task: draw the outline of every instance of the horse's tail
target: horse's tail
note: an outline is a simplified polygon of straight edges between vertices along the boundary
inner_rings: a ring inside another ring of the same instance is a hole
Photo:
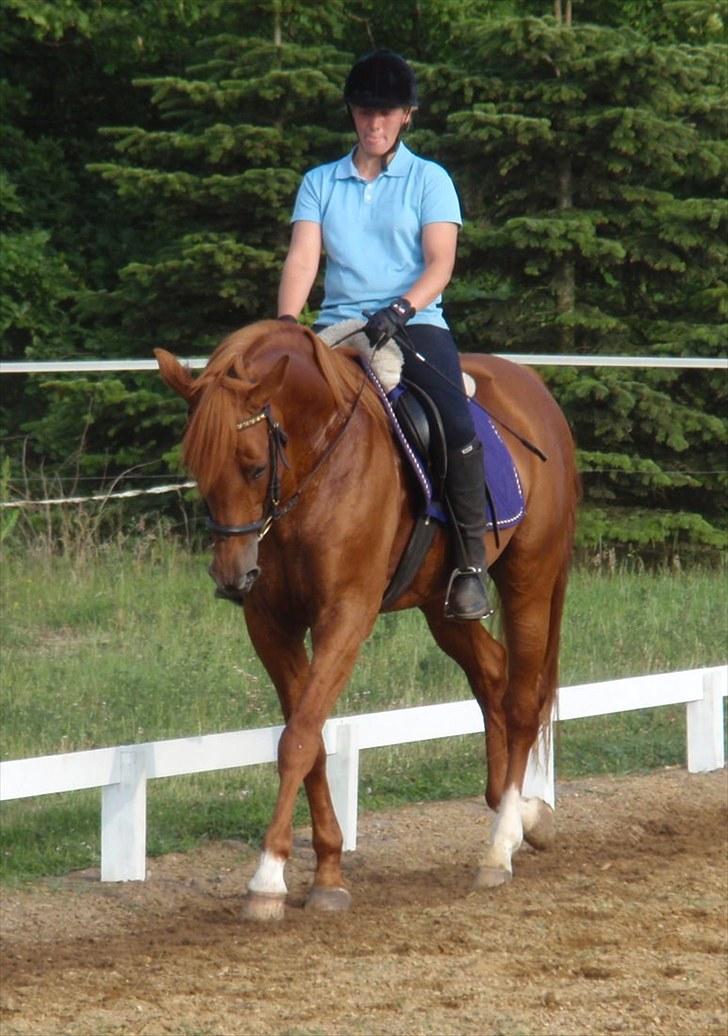
[[[557,695],[559,683],[559,654],[561,634],[561,624],[565,600],[568,575],[568,562],[559,573],[551,596],[548,634],[544,664],[541,674],[541,702],[539,720],[541,726],[547,726],[551,721],[554,702]]]
[[[574,492],[572,509],[565,519],[562,562],[551,594],[549,617],[549,625],[544,664],[541,676],[542,686],[539,718],[541,727],[550,723],[559,685],[559,661],[562,621],[568,580],[572,557],[577,505],[581,498],[581,481],[575,467],[573,473]]]

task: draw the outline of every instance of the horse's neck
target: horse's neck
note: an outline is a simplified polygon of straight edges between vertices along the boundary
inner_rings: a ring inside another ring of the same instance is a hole
[[[330,391],[323,378],[316,375],[302,380],[294,370],[290,386],[286,384],[286,390],[280,395],[280,406],[284,416],[284,425],[290,439],[305,442],[312,445],[336,422],[339,415]]]
[[[287,379],[280,401],[284,427],[289,439],[289,456],[300,477],[323,461],[329,467],[331,463],[340,477],[341,471],[339,460],[343,460],[346,469],[358,470],[357,458],[363,454],[382,457],[385,451],[394,449],[380,403],[371,397],[364,372],[350,384],[342,388],[343,404],[338,408],[331,389],[322,373],[318,369],[312,370],[307,365],[299,370],[297,364],[291,378]]]

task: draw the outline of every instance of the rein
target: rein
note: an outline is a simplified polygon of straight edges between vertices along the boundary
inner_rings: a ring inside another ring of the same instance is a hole
[[[358,407],[367,379],[365,374],[351,409],[339,429],[336,436],[328,445],[313,467],[304,477],[296,490],[285,504],[281,505],[279,463],[289,467],[284,451],[288,440],[288,435],[279,423],[272,416],[269,403],[265,405],[261,412],[247,419],[237,422],[237,430],[244,430],[265,420],[267,424],[270,465],[271,472],[263,515],[259,520],[241,525],[225,525],[217,522],[209,512],[206,521],[208,529],[216,535],[224,537],[241,536],[257,533],[259,541],[267,534],[273,523],[288,514],[298,503],[305,488],[324,464],[331,456],[342,440]]]

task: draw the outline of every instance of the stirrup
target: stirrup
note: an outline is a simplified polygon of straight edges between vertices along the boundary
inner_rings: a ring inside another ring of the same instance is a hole
[[[483,570],[473,566],[463,568],[455,568],[450,575],[445,595],[444,610],[445,618],[464,621],[474,621],[486,618],[493,614],[494,609],[490,604],[482,579]],[[485,609],[481,613],[470,616],[465,616],[454,611],[451,606],[451,596],[454,583],[457,578],[470,575],[476,576],[480,584],[485,602]]]

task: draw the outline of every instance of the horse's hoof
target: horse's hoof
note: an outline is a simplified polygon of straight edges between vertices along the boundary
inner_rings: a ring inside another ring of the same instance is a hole
[[[350,909],[352,901],[350,893],[344,887],[332,888],[314,886],[309,893],[304,908],[324,912],[344,912]]]
[[[248,892],[243,903],[243,918],[247,920],[264,921],[282,921],[285,913],[285,895],[276,895]]]
[[[556,836],[556,826],[554,810],[545,803],[541,803],[535,822],[527,831],[524,824],[524,838],[534,849],[543,851],[551,848],[554,844]]]
[[[512,873],[508,870],[504,868],[484,865],[479,868],[475,878],[474,889],[493,888],[506,884],[512,880]]]

